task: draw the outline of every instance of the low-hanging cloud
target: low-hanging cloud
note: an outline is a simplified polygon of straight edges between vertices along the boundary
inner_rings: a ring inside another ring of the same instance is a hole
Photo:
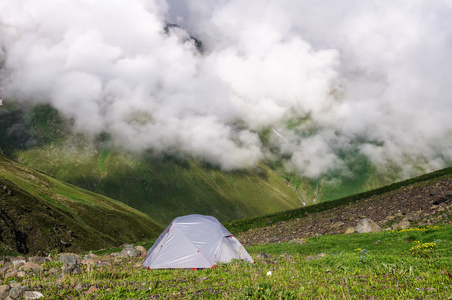
[[[399,177],[405,177],[447,166],[452,160],[452,95],[452,3],[448,1],[393,1],[389,3],[372,3],[355,0],[335,1],[260,1],[218,0],[214,1],[82,0],[67,2],[51,0],[20,0],[14,1],[0,0],[0,60],[3,65],[1,76],[4,98],[51,104],[66,116],[72,118],[77,130],[91,134],[110,133],[115,143],[135,151],[152,149],[158,152],[178,151],[220,166],[227,170],[252,166],[279,153],[287,159],[286,165],[301,175],[315,178],[335,169],[350,177],[349,167],[343,153],[349,151],[366,156],[383,175],[389,166],[400,170]],[[271,128],[267,145],[262,143],[258,133]],[[202,42],[202,51],[191,36]]]

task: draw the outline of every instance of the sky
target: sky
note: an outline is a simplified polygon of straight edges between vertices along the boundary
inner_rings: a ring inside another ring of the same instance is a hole
[[[353,169],[344,152],[365,157],[382,174],[396,171],[400,179],[452,165],[452,151],[452,1],[394,1],[324,0],[318,1],[160,0],[80,0],[74,1],[52,0],[0,0],[0,79],[3,100],[52,105],[65,116],[74,120],[75,130],[91,135],[108,132],[117,146],[138,152],[147,149],[163,153],[177,153],[211,163],[227,170],[254,167],[261,161],[284,157],[286,168],[302,176],[314,178],[333,172],[353,177]],[[191,36],[200,40],[203,46],[200,52]],[[259,135],[265,132],[267,140],[263,142]],[[166,28],[167,23],[180,26]]]

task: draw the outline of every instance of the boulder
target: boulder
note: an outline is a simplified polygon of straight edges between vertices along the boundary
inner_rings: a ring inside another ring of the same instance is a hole
[[[356,227],[355,228],[355,232],[358,233],[362,233],[375,232],[382,231],[381,227],[369,218],[365,218],[359,220]]]
[[[65,265],[71,266],[75,266],[79,264],[81,261],[80,257],[78,255],[74,254],[67,253],[65,254],[60,254],[59,257],[59,262],[63,263]]]
[[[21,286],[12,288],[11,289],[9,292],[9,297],[11,297],[15,299],[22,297],[23,294],[28,290],[28,286]]]
[[[411,223],[406,219],[405,219],[400,222],[393,225],[392,228],[394,230],[402,229],[406,229],[411,227]]]
[[[133,245],[129,244],[131,245],[126,245],[123,250],[119,253],[118,257],[139,257],[141,254],[141,252],[135,249]]]
[[[31,270],[36,271],[43,270],[43,268],[42,266],[32,262],[27,262],[22,266],[22,270],[24,271],[28,271]]]
[[[34,256],[33,257],[29,257],[28,260],[30,262],[37,264],[43,264],[47,262],[50,262],[50,259],[48,257]]]

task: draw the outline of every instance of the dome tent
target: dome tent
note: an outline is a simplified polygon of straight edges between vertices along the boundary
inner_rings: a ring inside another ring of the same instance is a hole
[[[242,259],[250,262],[254,262],[252,258],[236,238],[214,217],[194,214],[175,218],[172,222],[163,232],[156,241],[148,253],[142,264],[149,269],[180,268],[193,268],[197,269],[214,267],[218,262],[227,262],[233,259]]]

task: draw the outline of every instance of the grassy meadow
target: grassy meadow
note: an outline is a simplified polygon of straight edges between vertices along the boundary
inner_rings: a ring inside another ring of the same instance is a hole
[[[31,290],[39,291],[48,299],[165,299],[169,298],[184,299],[449,299],[452,295],[452,225],[432,226],[376,233],[322,236],[279,244],[271,244],[248,247],[248,250],[255,260],[254,264],[238,261],[219,265],[212,269],[196,270],[149,270],[139,267],[140,259],[109,258],[104,254],[118,249],[105,250],[97,253],[110,260],[112,264],[100,267],[84,266],[82,274],[59,276],[50,274],[46,271],[52,267],[61,267],[60,263],[54,261],[44,264],[44,271],[28,274],[22,278],[8,278],[6,282],[17,281],[25,282]],[[153,243],[147,243],[144,247],[149,247]]]

